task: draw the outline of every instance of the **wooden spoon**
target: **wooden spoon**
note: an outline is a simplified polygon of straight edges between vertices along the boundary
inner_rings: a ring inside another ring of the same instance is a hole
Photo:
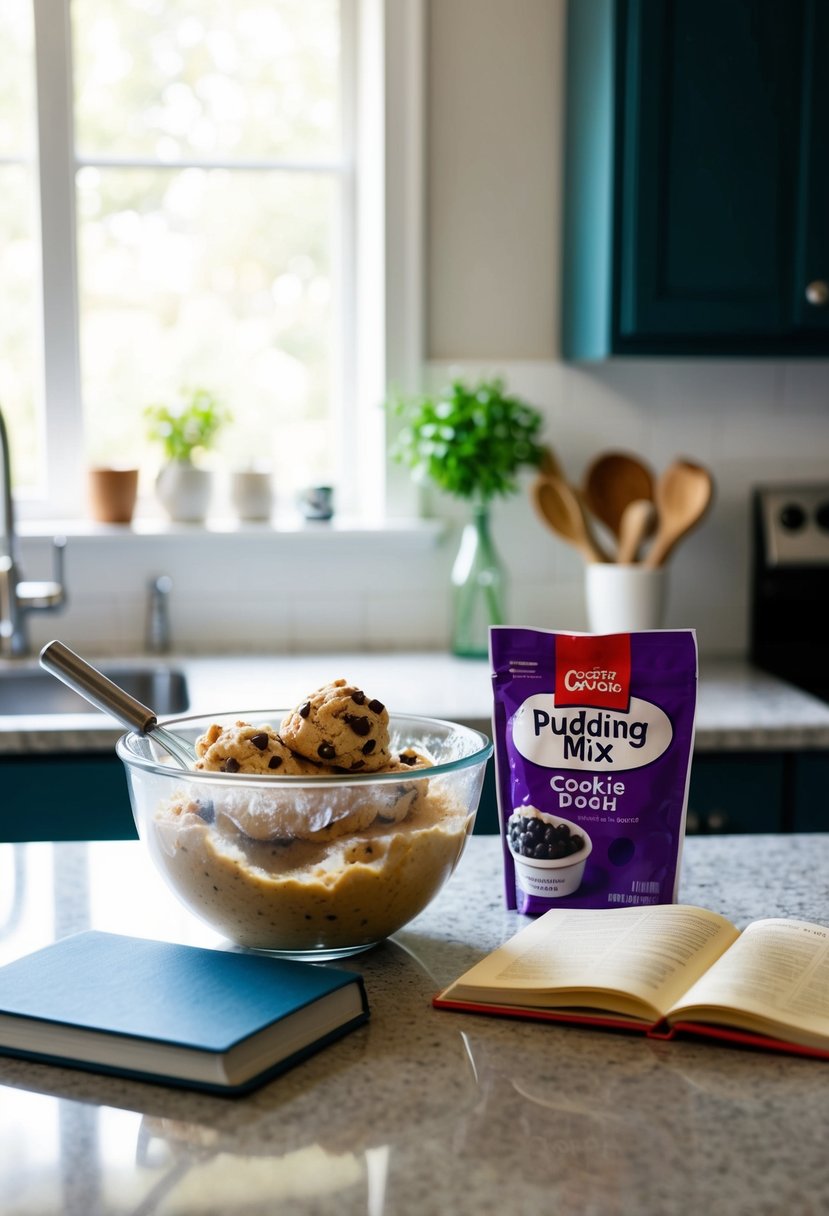
[[[655,491],[655,499],[659,520],[655,539],[644,560],[644,566],[655,567],[664,564],[678,542],[700,522],[711,504],[713,493],[713,478],[707,469],[690,461],[678,459],[666,468],[658,479]]]
[[[657,519],[656,505],[648,499],[638,499],[628,504],[622,514],[619,530],[619,542],[616,561],[621,564],[630,564],[637,562],[642,542],[653,532]]]
[[[598,455],[588,467],[584,475],[583,490],[584,499],[590,511],[618,537],[625,508],[631,503],[638,500],[652,500],[654,496],[654,479],[651,470],[637,456],[624,452],[612,451]]]
[[[566,480],[565,474],[556,454],[550,446],[546,445],[542,445],[542,458],[539,465],[539,474],[545,477],[555,477],[561,479],[562,481]]]
[[[609,559],[593,535],[581,497],[575,489],[560,478],[541,475],[532,484],[530,492],[534,505],[542,521],[558,535],[579,549],[588,562],[604,562]]]

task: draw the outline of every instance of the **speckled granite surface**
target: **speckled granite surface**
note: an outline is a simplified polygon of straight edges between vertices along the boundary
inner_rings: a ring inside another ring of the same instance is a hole
[[[283,707],[293,705],[312,688],[340,675],[359,682],[401,713],[414,713],[469,722],[488,730],[492,704],[489,664],[485,661],[464,660],[440,653],[363,653],[353,654],[282,655],[197,658],[177,655],[163,661],[182,671],[188,679],[191,713]],[[829,705],[753,668],[741,660],[701,662],[695,746],[699,752],[757,750],[829,750]],[[111,751],[121,731],[97,712],[45,717],[0,714],[0,754],[66,751]],[[37,664],[33,661],[0,661],[0,682],[6,673]],[[146,665],[147,659],[130,661]]]
[[[503,908],[498,840],[475,836],[448,886],[429,909],[393,940],[345,965],[364,972],[373,1015],[368,1025],[243,1100],[223,1099],[0,1058],[0,1192],[3,1216],[109,1216],[117,1213],[262,1214],[405,1216],[565,1213],[569,1216],[815,1216],[829,1210],[826,1125],[829,1108],[829,1065],[822,1062],[690,1042],[659,1043],[628,1035],[437,1012],[430,996],[526,922]],[[216,944],[159,886],[138,844],[0,846],[0,962],[88,925],[126,933]],[[784,914],[829,924],[829,835],[695,838],[687,840],[680,897],[722,911],[741,926],[761,915]]]

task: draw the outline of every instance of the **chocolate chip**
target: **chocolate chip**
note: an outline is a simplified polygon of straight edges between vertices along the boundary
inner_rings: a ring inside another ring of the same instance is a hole
[[[323,742],[317,749],[319,755],[321,759],[328,761],[335,759],[336,755],[336,751],[333,745],[328,742]]]
[[[356,704],[361,705],[365,704],[366,697],[364,691],[358,690],[353,692],[351,698]]]
[[[362,716],[356,715],[345,714],[343,720],[357,736],[364,737],[369,734],[371,727],[370,719]]]
[[[382,713],[385,707],[382,703],[375,699],[374,699],[369,702],[368,707],[372,712],[378,715]]]
[[[301,706],[298,712],[300,717],[304,719],[309,716],[311,707],[309,702],[307,702]]]
[[[363,746],[361,750],[363,755],[368,755],[372,753],[375,749],[376,745],[376,740],[370,739]]]
[[[208,824],[212,824],[215,819],[215,811],[213,803],[209,801],[200,803],[198,807],[197,813],[202,820]]]
[[[417,762],[417,757],[411,754],[401,753],[399,757],[400,762],[409,766],[414,766]]]
[[[365,761],[356,761],[351,767],[350,771],[357,771],[365,767]]]
[[[229,773],[237,773],[240,769],[240,763],[233,757],[228,757],[223,764],[222,771]]]
[[[272,755],[269,760],[268,764],[268,768],[272,770],[277,769],[282,766],[283,762],[283,757],[276,755]]]
[[[267,733],[263,732],[250,737],[250,743],[259,750],[263,751],[267,749],[269,741],[269,737]]]

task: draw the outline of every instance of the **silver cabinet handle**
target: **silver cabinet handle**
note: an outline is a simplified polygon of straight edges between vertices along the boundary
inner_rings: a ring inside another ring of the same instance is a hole
[[[829,284],[824,280],[816,280],[809,283],[805,290],[805,295],[808,303],[816,307],[825,307],[829,301]]]

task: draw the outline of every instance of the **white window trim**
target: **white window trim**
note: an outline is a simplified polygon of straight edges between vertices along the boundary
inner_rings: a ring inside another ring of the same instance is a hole
[[[406,471],[388,465],[386,419],[381,407],[389,386],[415,392],[423,376],[424,162],[424,110],[425,0],[344,0],[343,36],[353,40],[358,76],[355,114],[346,113],[345,148],[352,170],[346,173],[345,223],[354,223],[356,258],[343,266],[344,290],[356,300],[357,315],[347,320],[341,360],[355,397],[344,405],[358,421],[357,427],[341,429],[342,464],[358,475],[351,479],[361,493],[345,499],[343,509],[365,521],[417,516],[420,498]],[[38,80],[50,79],[49,106],[38,89],[43,307],[43,355],[49,500],[20,504],[23,518],[80,518],[83,514],[83,456],[75,213],[75,173],[80,162],[73,154],[70,0],[34,0]]]
[[[69,3],[50,0],[34,0],[37,81],[51,80],[48,94],[37,83],[42,277],[42,365],[44,377],[42,389],[46,422],[46,472],[50,504],[62,515],[76,513],[80,508],[80,487],[82,412],[80,381],[74,173],[72,115],[72,83]]]

